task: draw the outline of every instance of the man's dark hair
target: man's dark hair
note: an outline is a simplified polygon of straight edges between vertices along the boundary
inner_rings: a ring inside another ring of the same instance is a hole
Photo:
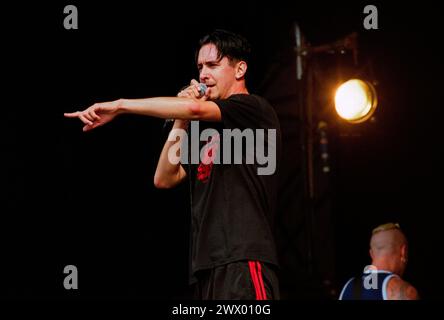
[[[226,30],[218,29],[206,35],[201,39],[199,43],[199,47],[196,52],[195,59],[197,61],[198,54],[201,47],[207,44],[214,44],[218,51],[218,60],[222,59],[223,57],[227,57],[231,62],[244,61],[248,63],[250,57],[251,51],[251,47],[248,41],[242,36]]]

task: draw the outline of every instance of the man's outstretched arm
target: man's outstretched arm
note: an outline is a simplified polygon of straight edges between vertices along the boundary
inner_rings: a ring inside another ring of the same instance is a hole
[[[109,122],[116,116],[120,114],[127,113],[137,114],[169,119],[173,118],[177,119],[174,125],[174,129],[186,129],[188,125],[189,120],[194,120],[221,121],[221,116],[220,111],[217,105],[213,102],[206,101],[210,93],[210,88],[207,89],[204,96],[200,96],[199,87],[199,83],[193,79],[188,87],[180,92],[177,97],[138,99],[131,100],[121,99],[114,101],[102,103],[97,103],[83,111],[79,111],[71,113],[65,113],[65,117],[75,118],[79,118],[85,125],[82,130],[88,131]],[[159,188],[171,188],[183,181],[186,177],[186,172],[180,163],[174,164],[169,161],[168,154],[169,148],[177,142],[167,140],[160,156],[154,179],[155,186]]]
[[[71,113],[65,113],[65,117],[78,118],[85,124],[82,131],[88,131],[111,121],[116,116],[120,114],[135,114],[156,117],[166,119],[201,120],[208,121],[221,121],[221,115],[219,107],[213,101],[206,101],[194,98],[178,97],[154,97],[156,98],[136,99],[121,99],[109,102],[97,103],[84,110]],[[206,95],[208,94],[208,89]]]

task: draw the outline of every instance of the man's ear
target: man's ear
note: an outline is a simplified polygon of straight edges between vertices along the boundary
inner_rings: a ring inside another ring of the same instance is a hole
[[[372,259],[373,260],[374,260],[374,256],[373,251],[370,247],[369,252],[370,256]]]
[[[403,260],[404,258],[406,262],[408,258],[408,249],[407,244],[403,244],[401,247],[401,257]]]
[[[236,71],[235,76],[237,80],[238,80],[244,77],[247,70],[247,63],[244,61],[239,61],[236,65]]]

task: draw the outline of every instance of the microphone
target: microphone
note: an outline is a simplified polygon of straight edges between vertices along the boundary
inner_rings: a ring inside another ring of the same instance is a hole
[[[198,85],[198,89],[199,95],[195,98],[199,98],[203,97],[207,89],[207,86],[203,83],[199,83]],[[189,87],[189,85],[182,87],[180,91],[182,91]]]
[[[199,95],[198,98],[200,98],[204,96],[207,89],[207,86],[205,84],[201,83],[198,86]]]

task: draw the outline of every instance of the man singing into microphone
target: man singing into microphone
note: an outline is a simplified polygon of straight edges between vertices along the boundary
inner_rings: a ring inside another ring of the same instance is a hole
[[[194,285],[196,299],[245,299],[252,300],[279,299],[279,287],[277,275],[278,261],[274,237],[274,216],[276,211],[277,185],[277,169],[271,174],[258,174],[258,162],[250,163],[244,161],[247,156],[245,150],[241,151],[242,163],[213,161],[215,154],[223,150],[226,129],[241,131],[248,130],[261,131],[274,130],[276,139],[272,144],[266,138],[264,148],[269,151],[274,148],[278,168],[281,146],[281,139],[279,121],[271,105],[260,96],[249,94],[245,82],[250,46],[242,36],[223,30],[217,30],[202,38],[196,56],[200,82],[192,80],[190,86],[181,91],[177,97],[161,97],[129,100],[125,99],[102,103],[97,103],[83,111],[65,114],[66,117],[78,117],[84,124],[83,130],[88,131],[108,122],[121,113],[129,113],[168,119],[175,119],[173,129],[193,130],[193,120],[198,121],[200,131],[210,128],[216,130],[219,135],[201,142],[198,134],[189,136],[198,138],[199,147],[209,147],[209,159],[200,159],[200,163],[173,163],[169,157],[169,150],[177,141],[167,141],[161,153],[154,179],[155,186],[159,188],[172,188],[188,178],[191,188],[191,218],[190,283]],[[234,147],[234,158],[238,150]]]

